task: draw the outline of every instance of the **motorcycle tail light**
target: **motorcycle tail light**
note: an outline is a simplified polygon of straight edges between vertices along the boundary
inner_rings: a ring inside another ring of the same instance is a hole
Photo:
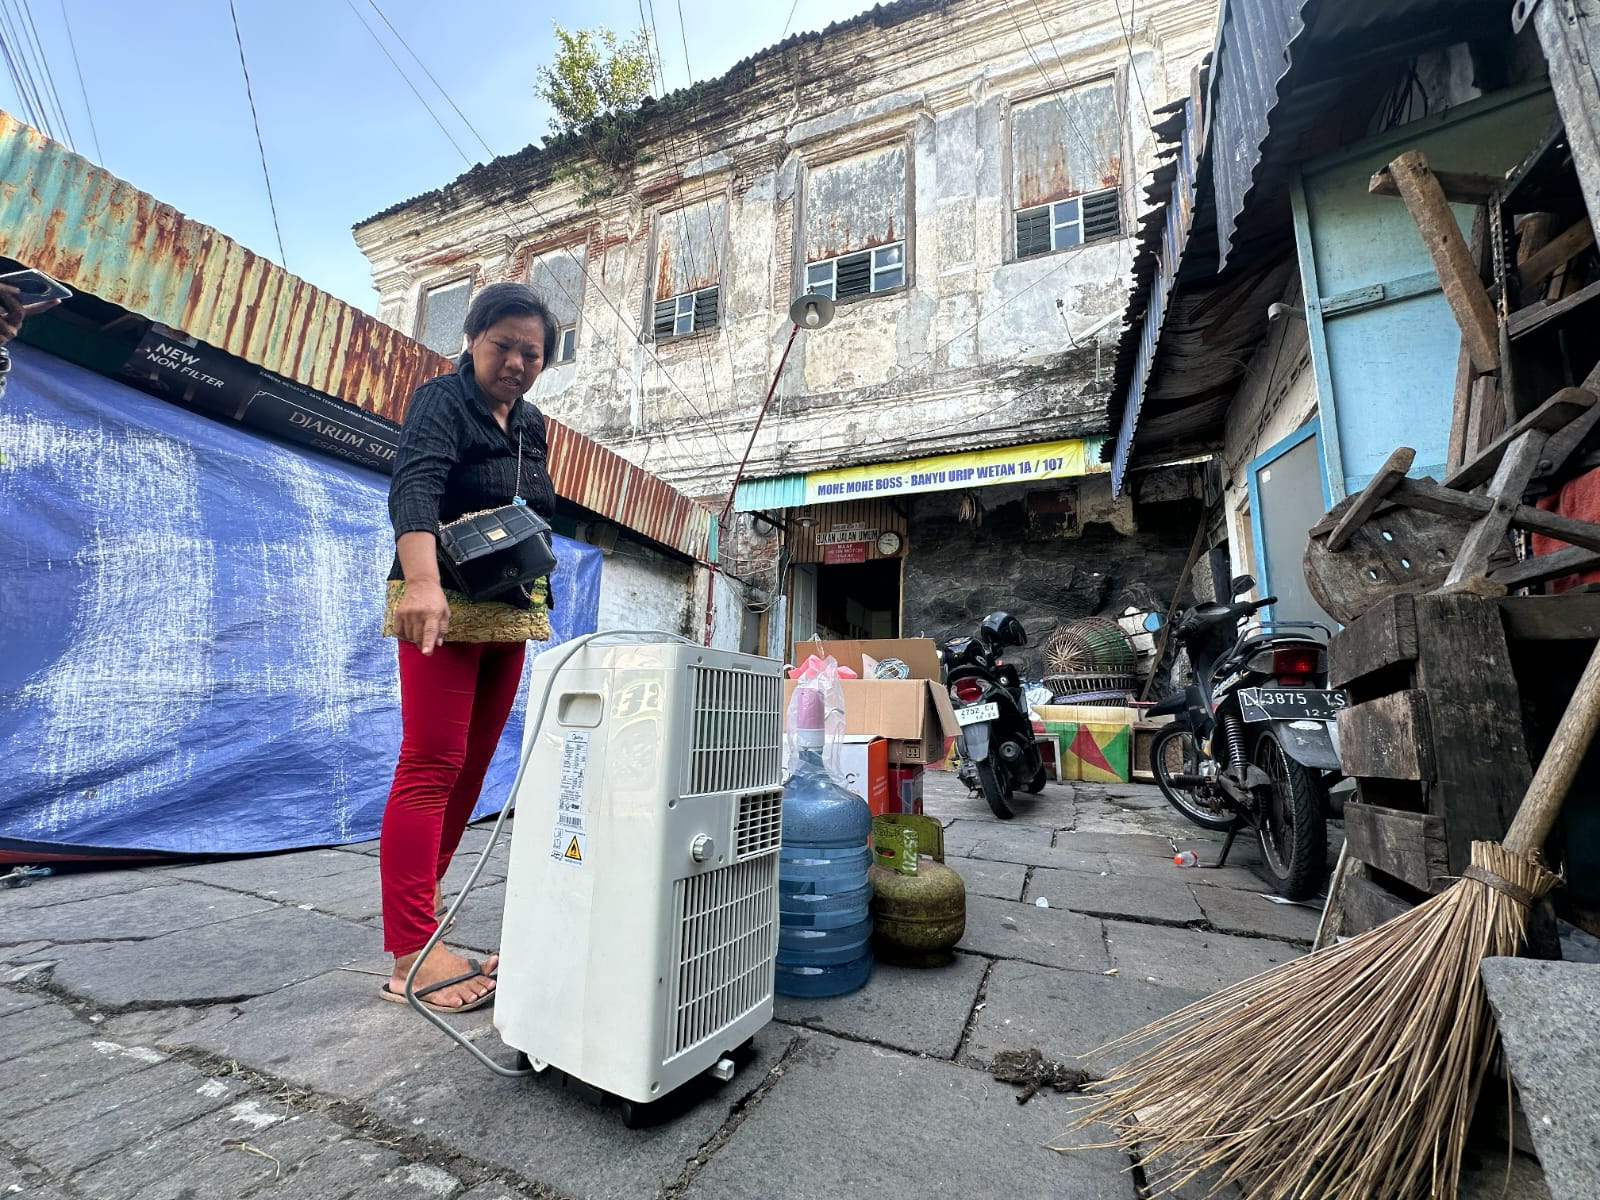
[[[1310,677],[1318,672],[1321,658],[1321,648],[1316,646],[1297,646],[1275,649],[1272,653],[1272,674],[1281,680]]]
[[[983,686],[977,679],[965,678],[955,682],[950,689],[952,697],[960,703],[969,704],[980,700],[984,692]]]

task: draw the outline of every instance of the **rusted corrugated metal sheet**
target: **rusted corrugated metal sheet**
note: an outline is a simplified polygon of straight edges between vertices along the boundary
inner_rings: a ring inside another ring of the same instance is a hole
[[[654,297],[659,300],[718,285],[720,278],[720,258],[725,222],[724,200],[719,199],[662,214],[659,221],[656,279]]]
[[[0,253],[57,277],[70,287],[177,330],[266,370],[398,422],[415,387],[453,368],[450,361],[382,322],[309,284],[208,226],[193,221],[0,111]],[[550,464],[558,494],[662,545],[702,561],[707,555],[713,518],[709,510],[585,436],[549,420]]]
[[[628,528],[642,532],[666,546],[702,561],[707,555],[713,518],[711,511],[604,446],[547,417],[550,472],[558,494]]]
[[[206,225],[194,221],[0,111],[0,252],[59,278],[68,285],[173,328],[263,368],[376,413],[395,419],[415,386],[444,367],[437,355],[367,314],[327,294]]]
[[[902,240],[906,230],[906,149],[902,143],[891,147],[816,167],[809,172],[805,218],[805,261],[814,262]]]
[[[1122,127],[1114,84],[1108,82],[1075,89],[1012,108],[1010,116],[1014,207],[1021,210],[1120,185]]]

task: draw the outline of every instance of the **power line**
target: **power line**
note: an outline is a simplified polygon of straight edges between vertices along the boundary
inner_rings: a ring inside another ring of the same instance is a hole
[[[1134,59],[1134,52],[1131,36],[1130,22],[1124,20],[1119,0],[1113,0],[1123,33],[1128,52],[1129,70],[1135,82],[1148,123],[1153,127],[1154,123],[1152,114],[1143,90]],[[1135,0],[1130,0],[1130,15],[1134,10]]]
[[[779,39],[780,44],[787,36],[793,21],[794,16],[798,8],[799,0],[794,0],[785,23],[783,31]]]
[[[30,124],[54,140],[55,136],[50,123],[50,116],[42,100],[30,67],[22,52],[22,45],[14,24],[10,5],[0,4],[0,49],[3,53],[17,93]]]
[[[635,337],[635,343],[643,348],[661,372],[662,376],[706,426],[711,435],[722,448],[725,455],[731,456],[731,451],[712,427],[710,420],[698,407],[667,370],[654,350],[644,340],[642,335]],[[448,131],[438,116],[417,91],[404,70],[382,44],[376,33],[366,21],[362,20],[363,26],[380,47],[424,107],[468,166],[473,166],[472,162]],[[600,297],[612,311],[620,327],[627,328],[627,318],[607,293],[593,278],[585,261],[571,250],[571,246],[565,246],[560,249],[576,262],[586,282],[597,290]],[[507,217],[518,234],[525,237],[529,234],[504,201],[490,201],[496,204]],[[485,146],[492,159],[486,166],[496,171],[509,182],[515,183],[510,174],[510,169],[493,156],[493,151]],[[545,227],[554,225],[532,200],[531,196],[525,195],[521,199]],[[613,347],[613,357],[619,366],[624,366],[619,352]],[[435,79],[435,84],[449,100],[448,93]],[[350,0],[346,0],[347,5],[360,17]],[[574,298],[567,292],[569,300]]]
[[[256,137],[274,229],[277,239],[281,262],[287,270],[288,265],[271,183],[260,127],[238,21],[234,0],[229,0],[230,11]]]
[[[18,0],[20,16],[25,20],[26,31],[49,94],[69,147],[76,150],[68,119],[54,84],[53,77],[48,60],[44,53],[32,15],[29,0]]]
[[[58,0],[63,22],[66,29],[69,45],[80,86],[80,92],[88,120],[95,149],[97,161],[104,165],[104,156],[98,141],[97,130],[87,92],[84,77],[74,39],[65,0]]]
[[[423,71],[428,79],[440,93],[484,149],[492,157],[494,152],[486,141],[431,72],[425,63],[410,46],[378,5],[376,0],[367,0],[371,6],[400,44]]]

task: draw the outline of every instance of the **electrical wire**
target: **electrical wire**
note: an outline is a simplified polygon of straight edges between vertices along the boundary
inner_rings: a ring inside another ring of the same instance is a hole
[[[1124,20],[1119,0],[1114,0],[1119,23],[1121,25],[1128,52],[1129,71],[1135,83],[1148,124],[1154,125],[1152,112],[1146,99],[1134,60],[1134,51],[1131,36],[1131,17],[1135,10],[1136,0],[1130,0],[1130,20]]]
[[[633,339],[654,362],[661,372],[662,377],[679,395],[706,427],[708,434],[722,449],[724,454],[731,458],[731,452],[706,415],[670,374],[653,349],[643,340],[642,332]],[[436,112],[422,98],[396,59],[383,46],[374,29],[363,19],[361,23],[373,39],[383,48],[386,55],[422,103],[424,107],[469,167],[474,165],[444,125]],[[612,311],[620,327],[628,329],[628,320],[618,305],[603,288],[597,284],[583,259],[566,246],[560,250],[572,257],[577,264],[587,284],[594,286],[601,299]],[[504,201],[491,201],[504,213],[519,236],[527,238],[528,231]],[[534,217],[546,227],[555,225],[539,208],[529,195],[524,195],[521,199],[533,213]],[[507,182],[514,182],[507,167],[487,148],[492,160],[487,166],[499,172]],[[625,366],[619,351],[612,347],[613,358],[619,367]],[[450,98],[448,92],[434,80],[435,84],[453,107],[459,109]],[[346,0],[347,5],[360,17],[351,0]]]
[[[10,76],[29,124],[54,140],[54,134],[31,72],[21,53],[21,44],[12,22],[12,15],[8,5],[0,3],[0,51],[4,56]]]
[[[80,92],[89,124],[97,161],[104,165],[104,157],[98,138],[97,129],[87,92],[86,85],[66,5],[66,0],[58,0],[64,27],[65,27],[75,69],[80,85]]]
[[[230,11],[256,137],[275,232],[277,239],[281,263],[287,269],[288,265],[274,197],[254,98],[234,0],[229,0]]]
[[[18,0],[19,12],[26,25],[26,32],[53,106],[66,140],[66,144],[76,152],[74,140],[66,112],[55,86],[48,59],[45,55],[32,14],[29,0]]]

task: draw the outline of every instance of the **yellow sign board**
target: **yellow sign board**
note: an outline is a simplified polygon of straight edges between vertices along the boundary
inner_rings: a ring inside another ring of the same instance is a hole
[[[1032,445],[1007,447],[811,473],[806,476],[806,505],[864,499],[882,499],[914,493],[962,489],[1001,484],[1024,484],[1077,477],[1108,471],[1110,466],[1099,461],[1100,439],[1074,439]]]

